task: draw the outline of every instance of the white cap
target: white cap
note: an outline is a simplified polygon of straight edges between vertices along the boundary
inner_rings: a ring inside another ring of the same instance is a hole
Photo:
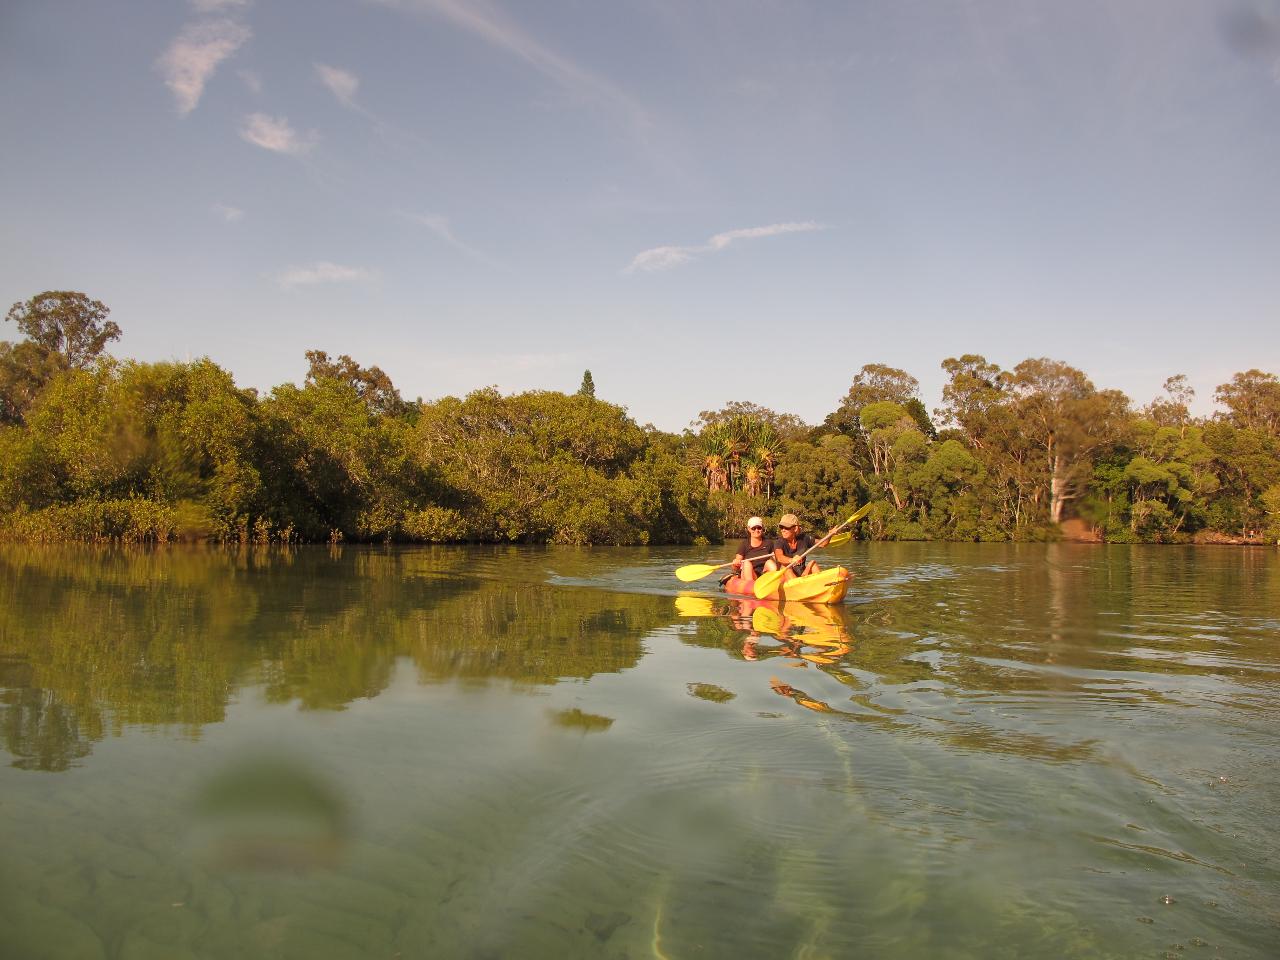
[[[747,522],[747,528],[749,529],[754,526],[764,526],[763,520],[759,517],[751,517]]]

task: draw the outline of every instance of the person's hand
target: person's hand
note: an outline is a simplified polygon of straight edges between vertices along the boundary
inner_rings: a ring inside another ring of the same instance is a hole
[[[740,559],[735,559],[732,563],[733,568],[736,570],[740,570],[744,561]]]

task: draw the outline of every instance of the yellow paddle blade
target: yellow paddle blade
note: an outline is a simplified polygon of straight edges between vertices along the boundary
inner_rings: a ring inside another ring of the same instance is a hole
[[[753,592],[756,599],[765,599],[776,590],[784,575],[784,570],[767,571],[754,580]]]
[[[848,532],[844,532],[837,534],[828,542],[827,547],[833,547],[842,545],[849,542],[852,538],[852,534]]]
[[[875,502],[868,502],[851,516],[848,522],[851,523],[861,519],[869,513]]]
[[[702,579],[720,567],[707,564],[691,564],[678,568],[675,572],[675,576],[683,582],[690,582]]]

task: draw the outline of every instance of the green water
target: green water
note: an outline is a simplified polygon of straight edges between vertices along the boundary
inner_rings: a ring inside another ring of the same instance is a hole
[[[1261,549],[855,543],[838,553],[856,581],[837,612],[740,607],[670,576],[677,564],[719,558],[715,550],[363,549],[239,552],[193,549],[135,552],[18,548],[0,549],[0,958],[657,957],[1275,957],[1280,923],[1280,553]]]

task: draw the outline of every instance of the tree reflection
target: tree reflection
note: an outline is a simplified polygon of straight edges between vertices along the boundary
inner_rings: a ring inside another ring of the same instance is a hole
[[[303,709],[341,709],[356,699],[376,697],[389,685],[399,658],[411,658],[423,683],[455,679],[540,684],[622,670],[639,661],[642,636],[671,619],[657,597],[619,596],[476,575],[477,551],[455,548],[395,549],[93,549],[0,549],[0,708],[5,747],[21,767],[62,770],[89,754],[92,742],[133,725],[178,725],[191,736],[224,718],[229,701],[241,689],[260,684],[269,703],[297,702]]]

